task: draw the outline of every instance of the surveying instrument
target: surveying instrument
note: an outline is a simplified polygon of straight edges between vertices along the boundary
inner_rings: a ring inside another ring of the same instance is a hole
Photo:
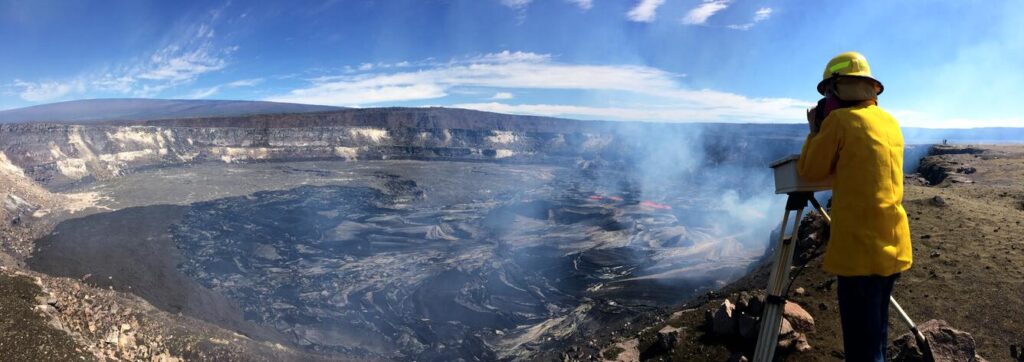
[[[762,314],[755,352],[753,358],[753,362],[769,362],[773,360],[778,341],[783,310],[790,285],[790,272],[804,210],[809,203],[823,218],[826,222],[831,223],[830,216],[814,197],[814,192],[831,190],[831,179],[815,182],[810,182],[800,178],[797,169],[797,161],[800,155],[791,155],[775,161],[768,165],[773,169],[776,194],[787,194],[787,200],[779,234],[779,239],[768,282],[766,301]],[[910,328],[919,347],[925,352],[925,356],[930,356],[930,350],[922,333],[917,329],[915,324],[899,305],[894,298],[890,296],[890,304],[895,307],[901,318]]]

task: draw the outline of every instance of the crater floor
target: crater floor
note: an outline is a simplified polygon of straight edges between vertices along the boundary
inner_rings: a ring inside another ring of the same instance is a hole
[[[320,162],[205,164],[146,170],[106,182],[77,187],[74,192],[96,192],[99,202],[90,215],[62,221],[52,234],[40,240],[29,263],[34,269],[138,294],[159,308],[213,322],[253,337],[331,355],[428,360],[536,358],[582,340],[587,333],[681,301],[696,291],[738,276],[764,249],[744,244],[741,231],[713,226],[710,220],[729,218],[727,211],[707,207],[721,198],[720,190],[678,186],[645,193],[627,176],[613,171],[589,171],[551,166],[435,161]],[[767,235],[769,230],[753,230],[746,234]]]

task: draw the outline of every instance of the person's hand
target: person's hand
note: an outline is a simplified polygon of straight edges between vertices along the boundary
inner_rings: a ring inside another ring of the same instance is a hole
[[[819,131],[815,121],[817,107],[813,107],[806,110],[806,116],[809,128],[811,134],[815,134]]]

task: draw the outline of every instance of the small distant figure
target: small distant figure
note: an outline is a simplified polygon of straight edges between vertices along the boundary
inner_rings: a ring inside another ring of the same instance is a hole
[[[943,145],[947,145],[948,144],[947,139],[943,139],[942,143]]]

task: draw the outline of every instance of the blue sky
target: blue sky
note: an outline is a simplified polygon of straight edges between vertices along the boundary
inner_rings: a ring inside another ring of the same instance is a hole
[[[1024,126],[1018,99],[1024,78],[1023,4],[1017,1],[921,1],[627,0],[339,0],[294,2],[246,1],[0,1],[0,109],[83,98],[138,97],[270,100],[358,107],[389,106],[452,106],[510,113],[549,115],[572,118],[653,121],[802,122],[803,110],[818,98],[814,88],[829,57],[849,49],[864,52],[886,89],[879,102],[907,126],[940,127]]]

